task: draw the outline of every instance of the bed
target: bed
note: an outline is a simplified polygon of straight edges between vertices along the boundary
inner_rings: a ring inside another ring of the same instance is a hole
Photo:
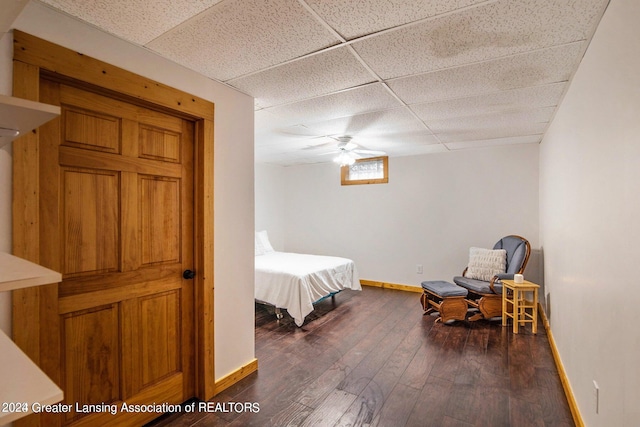
[[[361,290],[358,272],[354,262],[346,258],[274,251],[267,248],[265,252],[257,249],[255,260],[255,298],[258,302],[270,304],[279,309],[285,308],[298,326],[302,325],[306,316],[314,310],[313,304],[323,299],[336,294],[344,289]]]

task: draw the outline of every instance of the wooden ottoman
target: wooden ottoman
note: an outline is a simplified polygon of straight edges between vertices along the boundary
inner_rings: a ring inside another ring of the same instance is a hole
[[[421,302],[425,315],[437,310],[440,315],[435,321],[447,322],[450,320],[465,320],[468,307],[466,299],[468,293],[467,289],[452,283],[444,281],[425,281],[421,283],[423,290],[421,297]]]

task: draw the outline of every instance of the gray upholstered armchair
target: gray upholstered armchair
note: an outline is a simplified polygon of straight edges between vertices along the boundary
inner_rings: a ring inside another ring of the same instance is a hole
[[[504,249],[506,252],[506,268],[505,273],[501,273],[493,276],[490,281],[486,281],[465,277],[467,271],[466,267],[461,277],[457,276],[453,279],[456,284],[465,288],[468,290],[467,302],[471,306],[479,309],[479,313],[469,318],[469,320],[488,319],[502,315],[502,285],[500,280],[507,279],[513,279],[515,274],[523,274],[530,255],[530,244],[525,238],[515,235],[510,235],[503,238],[494,245],[493,249]]]

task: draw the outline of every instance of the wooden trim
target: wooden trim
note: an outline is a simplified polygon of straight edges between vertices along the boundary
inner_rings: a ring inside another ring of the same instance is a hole
[[[197,273],[195,294],[196,304],[196,312],[203,314],[196,317],[196,393],[203,400],[208,400],[215,395],[214,369],[215,365],[214,338],[214,241],[214,173],[213,169],[214,159],[213,143],[207,144],[206,141],[214,141],[214,122],[205,118],[196,125],[196,147],[195,173],[204,179],[196,181],[195,232],[195,265]]]
[[[397,284],[375,281],[361,279],[360,281],[361,285],[374,287],[378,287],[386,289],[390,289],[418,293],[422,293],[423,291],[421,287],[413,286],[409,285]]]
[[[191,115],[198,118],[214,121],[214,113],[211,102],[159,83],[152,80],[98,60],[20,31],[14,29],[14,59],[60,75],[85,82],[95,86],[112,90],[116,92]]]
[[[360,163],[372,161],[376,161],[382,159],[383,163],[383,178],[375,179],[353,180],[348,180],[349,170],[349,165],[345,165],[341,166],[341,185],[356,185],[375,184],[379,184],[388,183],[389,178],[388,161],[388,156],[381,156],[375,157],[361,159],[357,159],[355,163]]]
[[[164,111],[169,111],[194,121],[196,130],[195,143],[194,200],[195,208],[194,245],[195,265],[197,273],[195,287],[195,365],[196,396],[204,401],[213,397],[215,391],[214,358],[213,232],[214,224],[213,199],[214,105],[210,102],[52,43],[14,29],[14,67],[13,92],[16,97],[37,101],[40,97],[40,79],[42,74],[60,81],[74,82],[92,90],[102,91]],[[39,264],[41,252],[39,206],[40,192],[39,183],[39,132],[35,130],[13,141],[13,254]],[[51,339],[40,334],[39,322],[51,315],[46,306],[44,294],[57,293],[57,284],[49,287],[19,290],[13,293],[13,324],[22,326],[14,329],[14,342],[37,363],[50,365],[50,355],[42,354],[43,344]],[[39,424],[36,414],[27,423]]]
[[[584,427],[585,425],[580,413],[578,406],[560,356],[551,330],[550,325],[543,306],[539,303],[538,306],[538,310],[546,332],[550,345],[552,353],[558,372],[569,406],[574,422],[577,427]]]
[[[254,359],[248,363],[229,374],[223,377],[215,383],[215,393],[216,395],[235,384],[254,372],[258,370],[258,359]]]

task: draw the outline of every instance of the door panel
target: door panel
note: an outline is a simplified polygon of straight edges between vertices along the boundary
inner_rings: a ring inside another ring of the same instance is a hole
[[[63,264],[62,273],[64,278],[81,275],[114,272],[118,270],[119,262],[120,217],[119,213],[120,187],[119,172],[70,168],[61,168],[62,181],[61,186],[64,190],[62,194],[63,243]]]
[[[120,153],[120,130],[121,126],[119,118],[87,110],[67,108],[64,113],[64,145],[107,152]]]
[[[179,371],[181,366],[180,353],[180,332],[179,328],[180,320],[179,312],[180,298],[178,291],[172,291],[167,293],[141,298],[139,302],[140,310],[140,321],[137,328],[141,346],[142,354],[140,359],[142,363],[140,374],[142,387],[148,386],[159,380]]]
[[[141,230],[141,265],[178,262],[180,257],[181,238],[180,191],[181,184],[180,180],[173,178],[164,178],[155,176],[139,175],[139,191]]]
[[[180,163],[180,134],[167,129],[156,128],[144,125],[140,127],[140,157],[143,158],[153,159],[176,163]]]
[[[182,279],[182,271],[193,268],[193,168],[194,124],[188,120],[142,106],[45,79],[41,79],[41,101],[62,106],[60,121],[42,129],[41,169],[48,171],[40,181],[42,194],[59,195],[41,200],[41,237],[59,250],[44,249],[51,265],[59,265],[64,281],[58,285],[54,304],[59,320],[42,326],[44,332],[61,338],[51,341],[51,360],[57,360],[66,403],[75,405],[167,402],[180,403],[194,396],[194,281]],[[56,418],[55,424],[138,423],[160,414],[119,414],[105,418],[103,414],[73,412]]]
[[[65,315],[62,322],[63,352],[64,387],[65,401],[77,403],[81,407],[86,404],[116,401],[119,397],[119,375],[120,367],[118,331],[119,312],[117,303],[93,309],[75,312]],[[66,423],[82,417],[78,414],[73,411],[64,415]]]

